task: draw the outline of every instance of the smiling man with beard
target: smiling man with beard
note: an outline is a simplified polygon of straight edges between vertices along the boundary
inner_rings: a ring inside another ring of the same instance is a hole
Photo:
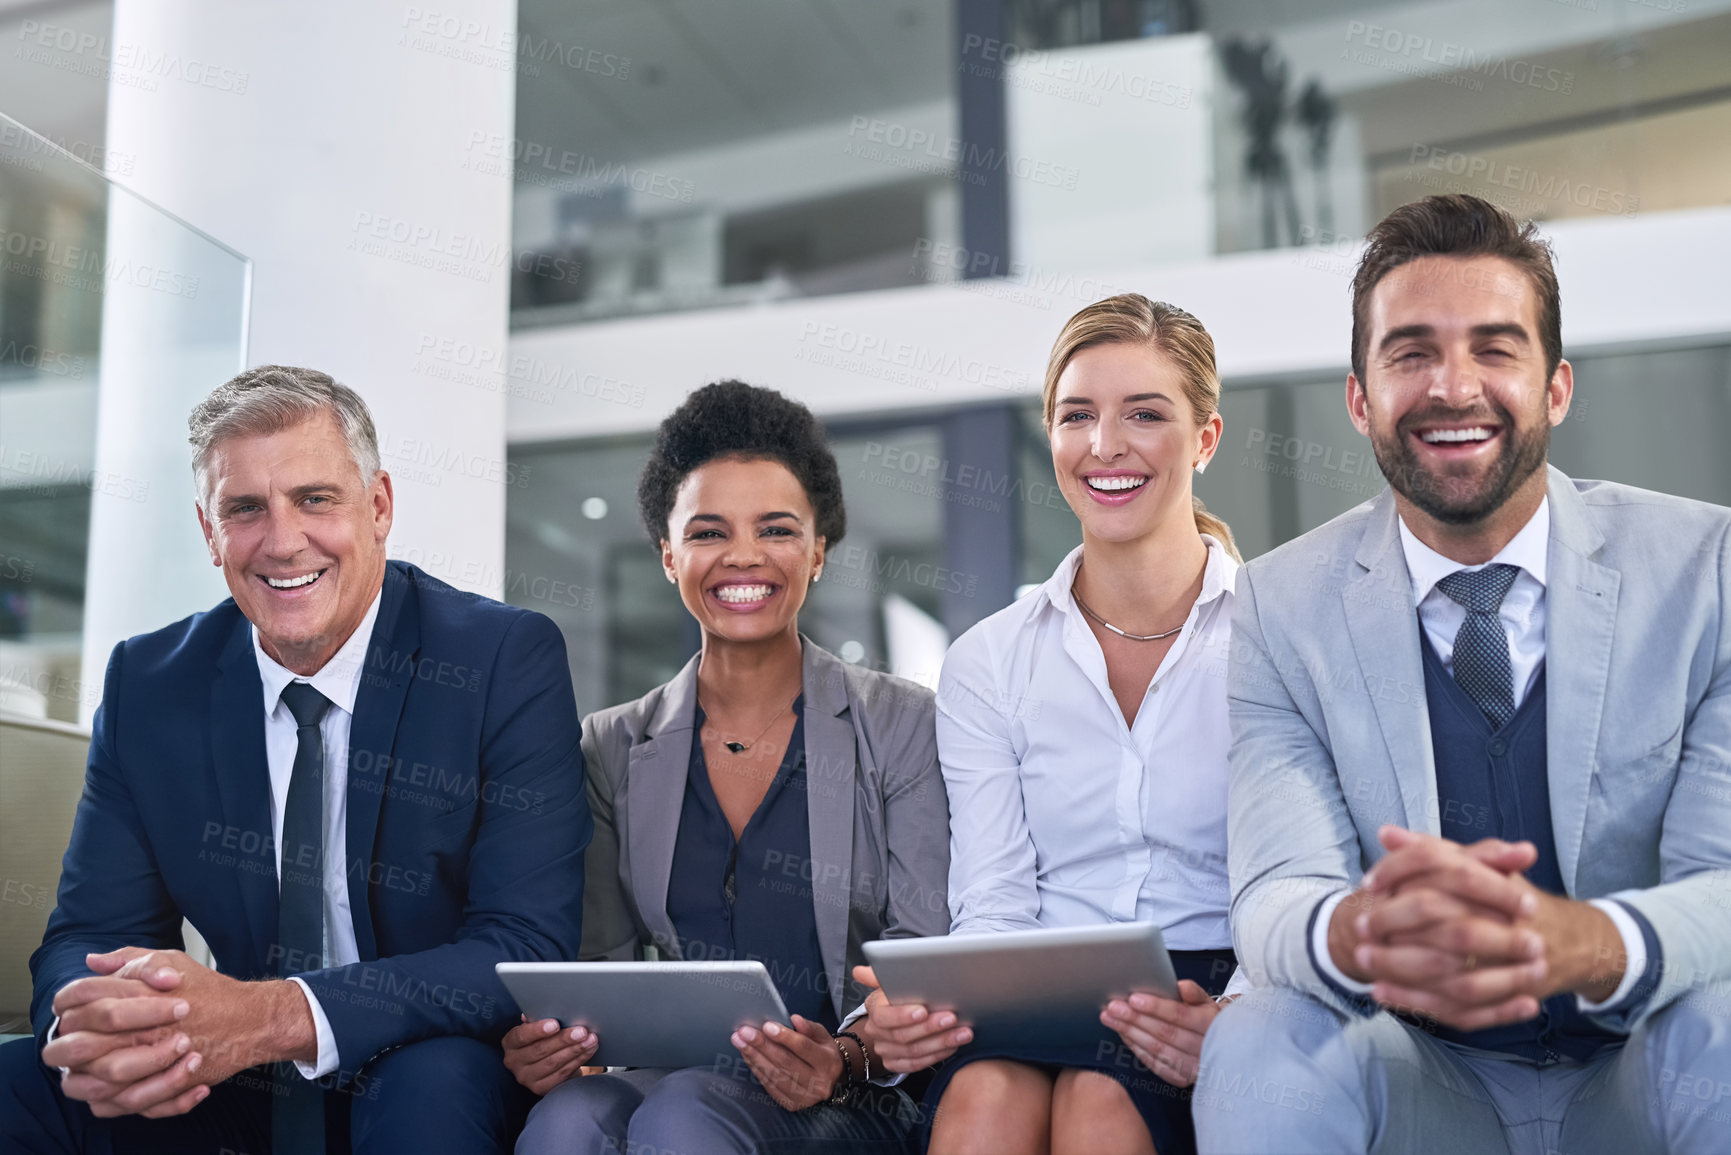
[[[1568,415],[1574,377],[1561,352],[1559,292],[1548,245],[1491,203],[1450,195],[1400,207],[1373,230],[1353,284],[1353,363],[1345,400],[1391,486],[1382,496],[1248,565],[1238,579],[1230,696],[1232,730],[1229,855],[1237,955],[1260,987],[1223,1013],[1207,1036],[1194,1108],[1202,1152],[1721,1152],[1731,1146],[1731,1018],[1717,992],[1731,980],[1731,730],[1731,513],[1722,508],[1605,482],[1577,481],[1546,465],[1550,430]]]

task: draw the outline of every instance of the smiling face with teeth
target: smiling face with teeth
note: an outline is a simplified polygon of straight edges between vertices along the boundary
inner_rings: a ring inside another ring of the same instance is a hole
[[[1394,492],[1403,518],[1420,538],[1474,535],[1506,541],[1533,515],[1544,495],[1549,432],[1566,415],[1572,393],[1572,369],[1565,359],[1549,376],[1539,333],[1539,300],[1530,280],[1508,259],[1496,256],[1430,255],[1399,265],[1377,283],[1369,298],[1366,380],[1348,375],[1347,402],[1355,426],[1370,438],[1377,461]]]
[[[1084,347],[1071,358],[1058,379],[1050,434],[1055,475],[1060,489],[1083,526],[1084,534],[1109,542],[1143,539],[1167,523],[1193,527],[1191,475],[1197,462],[1206,462],[1217,448],[1222,422],[1217,412],[1199,425],[1189,402],[1181,369],[1168,355],[1145,343],[1115,342]]]
[[[393,514],[392,486],[385,472],[365,484],[339,425],[329,413],[322,414],[274,433],[231,437],[214,445],[209,459],[207,504],[197,511],[213,563],[223,569],[225,580],[241,611],[258,628],[264,651],[284,666],[304,676],[322,668],[360,624],[382,584],[386,561],[385,545]]]
[[[791,639],[797,647],[797,617],[813,575],[822,567],[826,540],[815,533],[816,514],[800,480],[781,462],[760,458],[725,457],[712,460],[691,471],[681,482],[668,521],[668,537],[661,542],[664,571],[678,586],[682,600],[704,631],[706,648],[714,642],[749,643]]]

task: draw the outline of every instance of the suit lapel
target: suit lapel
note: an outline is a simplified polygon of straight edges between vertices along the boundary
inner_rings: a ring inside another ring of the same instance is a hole
[[[1621,574],[1590,560],[1605,542],[1572,482],[1557,469],[1548,470],[1551,524],[1547,555],[1545,614],[1547,773],[1553,831],[1562,877],[1569,892],[1574,893],[1611,660]]]
[[[350,730],[345,825],[345,853],[350,863],[371,863],[384,789],[389,782],[394,745],[420,645],[418,599],[409,572],[393,564],[387,568],[379,611],[369,643]],[[361,870],[346,869],[350,908],[358,956],[367,962],[379,957],[368,901],[368,880],[372,873],[364,864]]]
[[[855,783],[857,774],[857,742],[846,691],[845,669],[837,659],[808,639],[802,639],[805,740],[806,744],[809,848],[818,939],[838,1015],[847,1011],[841,1004],[849,987],[846,962],[851,891]]]
[[[1344,584],[1341,593],[1346,621],[1364,685],[1363,692],[1370,698],[1382,733],[1404,811],[1402,825],[1437,836],[1441,831],[1416,608],[1412,602],[1410,577],[1401,545],[1392,493],[1385,489],[1360,545],[1355,561],[1366,571]]]
[[[665,955],[677,954],[677,938],[666,908],[672,862],[694,738],[698,657],[693,657],[676,677],[663,687],[658,704],[645,730],[646,741],[630,748],[627,769],[625,831],[626,854],[631,888],[650,940]]]
[[[227,826],[244,833],[256,833],[263,848],[258,869],[238,869],[228,873],[237,881],[260,968],[275,966],[268,949],[277,939],[278,907],[277,873],[269,763],[266,748],[262,682],[252,647],[250,622],[237,612],[238,622],[219,659],[211,690],[210,736],[217,791]],[[242,960],[225,958],[221,960],[231,973],[242,973]],[[203,933],[221,939],[216,928],[200,928]]]

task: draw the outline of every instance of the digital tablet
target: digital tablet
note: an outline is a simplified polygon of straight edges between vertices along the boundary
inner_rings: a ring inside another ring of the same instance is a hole
[[[864,952],[891,1003],[921,1003],[933,1009],[954,1010],[961,1022],[973,1026],[975,1041],[992,1046],[1007,1044],[1060,1046],[1097,1040],[1104,1029],[1098,1018],[1107,1001],[1143,991],[1178,998],[1177,979],[1158,926],[1149,922],[865,942]]]
[[[676,1068],[714,1065],[719,1058],[738,1057],[729,1037],[740,1025],[760,1026],[771,1019],[787,1025],[790,1017],[763,964],[756,962],[508,962],[496,964],[496,972],[529,1020],[555,1018],[566,1026],[584,1025],[601,1040],[593,1065]]]

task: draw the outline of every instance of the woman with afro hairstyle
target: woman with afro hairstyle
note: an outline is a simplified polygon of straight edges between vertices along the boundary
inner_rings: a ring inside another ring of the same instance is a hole
[[[702,649],[672,680],[634,701],[592,714],[582,725],[596,833],[587,851],[583,957],[636,960],[650,947],[661,957],[691,960],[757,959],[767,965],[791,1019],[735,1032],[732,1052],[703,1067],[587,1073],[600,1040],[590,1031],[549,1020],[522,1023],[505,1038],[506,1063],[520,1082],[539,1095],[517,1152],[897,1152],[905,1150],[917,1110],[876,1059],[877,1040],[859,1009],[865,991],[854,977],[866,940],[941,934],[947,930],[948,808],[937,757],[933,694],[915,683],[845,663],[798,632],[798,611],[846,526],[839,471],[819,424],[807,408],[769,389],[726,380],[698,389],[663,422],[639,486],[640,512],[667,575],[701,629]]]

